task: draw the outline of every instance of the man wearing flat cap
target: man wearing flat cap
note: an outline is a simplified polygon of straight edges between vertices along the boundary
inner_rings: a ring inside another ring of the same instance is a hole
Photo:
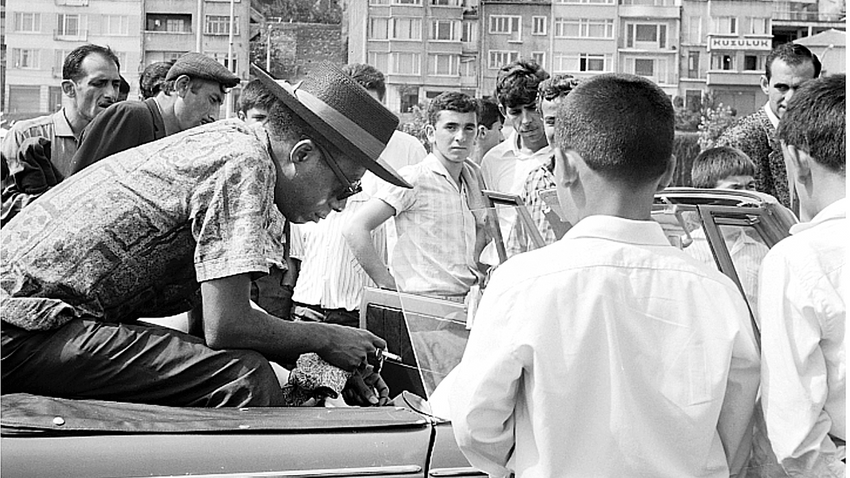
[[[217,61],[199,53],[187,53],[178,58],[169,70],[159,93],[154,97],[141,102],[121,102],[106,110],[86,128],[72,163],[72,174],[110,155],[216,120],[227,89],[234,87],[240,83],[240,79]]]
[[[0,337],[3,392],[187,406],[276,406],[285,400],[268,360],[293,364],[300,355],[313,352],[325,361],[352,374],[346,395],[359,404],[385,404],[389,390],[366,360],[387,344],[366,330],[329,324],[283,321],[251,306],[249,299],[250,282],[282,257],[279,226],[285,218],[295,223],[317,221],[345,207],[347,198],[360,190],[359,180],[367,170],[398,186],[410,186],[379,157],[399,120],[339,69],[324,63],[300,85],[278,84],[261,69],[254,69],[265,86],[276,96],[267,123],[250,127],[238,120],[213,122],[116,154],[81,171],[47,193],[8,223],[3,230],[0,266]],[[165,317],[197,308],[202,312],[203,338],[136,321],[141,317]]]

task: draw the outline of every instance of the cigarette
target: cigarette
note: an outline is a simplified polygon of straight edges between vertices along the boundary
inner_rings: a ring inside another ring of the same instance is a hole
[[[385,358],[391,361],[396,362],[402,362],[402,358],[400,356],[390,352],[386,350],[382,350],[382,353]]]

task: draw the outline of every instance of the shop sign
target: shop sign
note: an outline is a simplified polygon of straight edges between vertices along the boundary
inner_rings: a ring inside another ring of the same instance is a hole
[[[770,51],[772,48],[771,39],[767,38],[761,38],[757,39],[753,38],[745,38],[715,37],[711,37],[709,43],[709,50],[753,50]]]

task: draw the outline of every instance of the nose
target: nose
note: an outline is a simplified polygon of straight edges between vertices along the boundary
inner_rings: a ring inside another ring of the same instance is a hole
[[[523,109],[521,116],[521,120],[523,124],[527,124],[531,122],[532,118],[532,112],[526,109]]]
[[[789,88],[786,92],[783,98],[784,103],[787,105],[787,104],[795,94],[795,88]]]
[[[106,89],[105,98],[111,102],[115,102],[118,98],[120,87],[112,85],[109,85]]]

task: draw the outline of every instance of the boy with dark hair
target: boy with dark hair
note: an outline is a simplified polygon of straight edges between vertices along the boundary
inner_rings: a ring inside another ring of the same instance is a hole
[[[494,95],[499,105],[500,110],[512,127],[513,131],[506,141],[491,149],[483,158],[481,164],[481,172],[487,188],[501,192],[513,194],[519,194],[528,175],[531,171],[548,160],[551,155],[551,149],[546,139],[544,128],[537,104],[538,85],[550,76],[543,68],[532,60],[518,60],[503,67],[498,74]],[[499,215],[502,237],[508,237],[517,213],[511,208],[499,209]],[[486,249],[482,261],[495,266],[498,262],[493,246]]]
[[[711,188],[755,191],[755,164],[739,149],[727,146],[721,146],[704,150],[694,160],[691,170],[691,181],[694,188]]]
[[[408,190],[391,186],[378,191],[349,222],[344,235],[356,258],[366,272],[379,287],[461,301],[479,279],[477,264],[477,239],[478,227],[472,211],[481,207],[480,184],[477,168],[467,159],[472,150],[477,124],[477,105],[474,99],[463,93],[446,92],[433,99],[428,107],[426,133],[432,145],[432,152],[421,163],[403,168],[399,172],[414,188]],[[389,261],[390,271],[376,250],[370,232],[390,218],[394,216],[398,239]]]
[[[493,100],[489,98],[477,99],[479,112],[478,125],[478,133],[475,142],[475,147],[474,154],[469,158],[477,164],[480,165],[485,155],[494,147],[501,143],[504,139],[502,132],[504,121],[504,116],[501,112],[497,103]]]
[[[562,237],[570,225],[564,222],[548,207],[540,196],[540,192],[555,188],[554,172],[554,157],[550,157],[548,161],[531,171],[526,178],[522,190],[519,195],[525,205],[545,244],[549,244]],[[578,80],[567,74],[558,74],[540,83],[538,87],[538,106],[542,118],[547,141],[550,145],[554,145],[555,123],[557,109],[563,98],[578,85]],[[527,232],[517,216],[506,243],[506,251],[508,257],[531,249]]]
[[[694,161],[691,168],[692,185],[697,188],[743,190],[755,191],[755,164],[739,149],[727,146],[721,146],[708,149],[700,153]],[[769,249],[763,242],[747,233],[747,229],[742,227],[720,228],[728,249],[739,280],[756,319],[758,322],[757,310],[759,275],[759,267]],[[690,255],[706,264],[714,266],[716,262],[708,242],[704,229],[698,228],[691,232],[692,243],[684,249]]]
[[[451,417],[457,443],[473,465],[495,476],[581,476],[732,477],[741,471],[750,452],[750,424],[758,382],[759,359],[746,305],[732,280],[671,246],[659,224],[650,219],[654,195],[669,183],[676,165],[672,155],[674,112],[663,90],[645,78],[622,74],[603,74],[582,81],[563,101],[556,120],[555,175],[559,199],[573,226],[558,243],[511,258],[494,273],[481,301],[462,362],[454,372]]]
[[[271,104],[274,102],[274,98],[268,90],[264,88],[259,80],[252,80],[243,89],[240,95],[239,102],[239,110],[236,115],[248,125],[256,123],[263,123],[268,119],[268,115]]]
[[[140,98],[142,101],[155,96],[160,92],[168,72],[174,61],[164,62],[155,62],[145,67],[139,80],[140,92]]]
[[[848,226],[846,214],[846,77],[842,73],[815,80],[804,84],[790,102],[777,131],[789,173],[799,194],[801,223],[791,227],[791,235],[774,246],[762,263],[759,309],[761,318],[762,346],[762,407],[769,441],[781,467],[792,476],[845,476],[846,406],[845,336],[847,277],[846,273]]]

